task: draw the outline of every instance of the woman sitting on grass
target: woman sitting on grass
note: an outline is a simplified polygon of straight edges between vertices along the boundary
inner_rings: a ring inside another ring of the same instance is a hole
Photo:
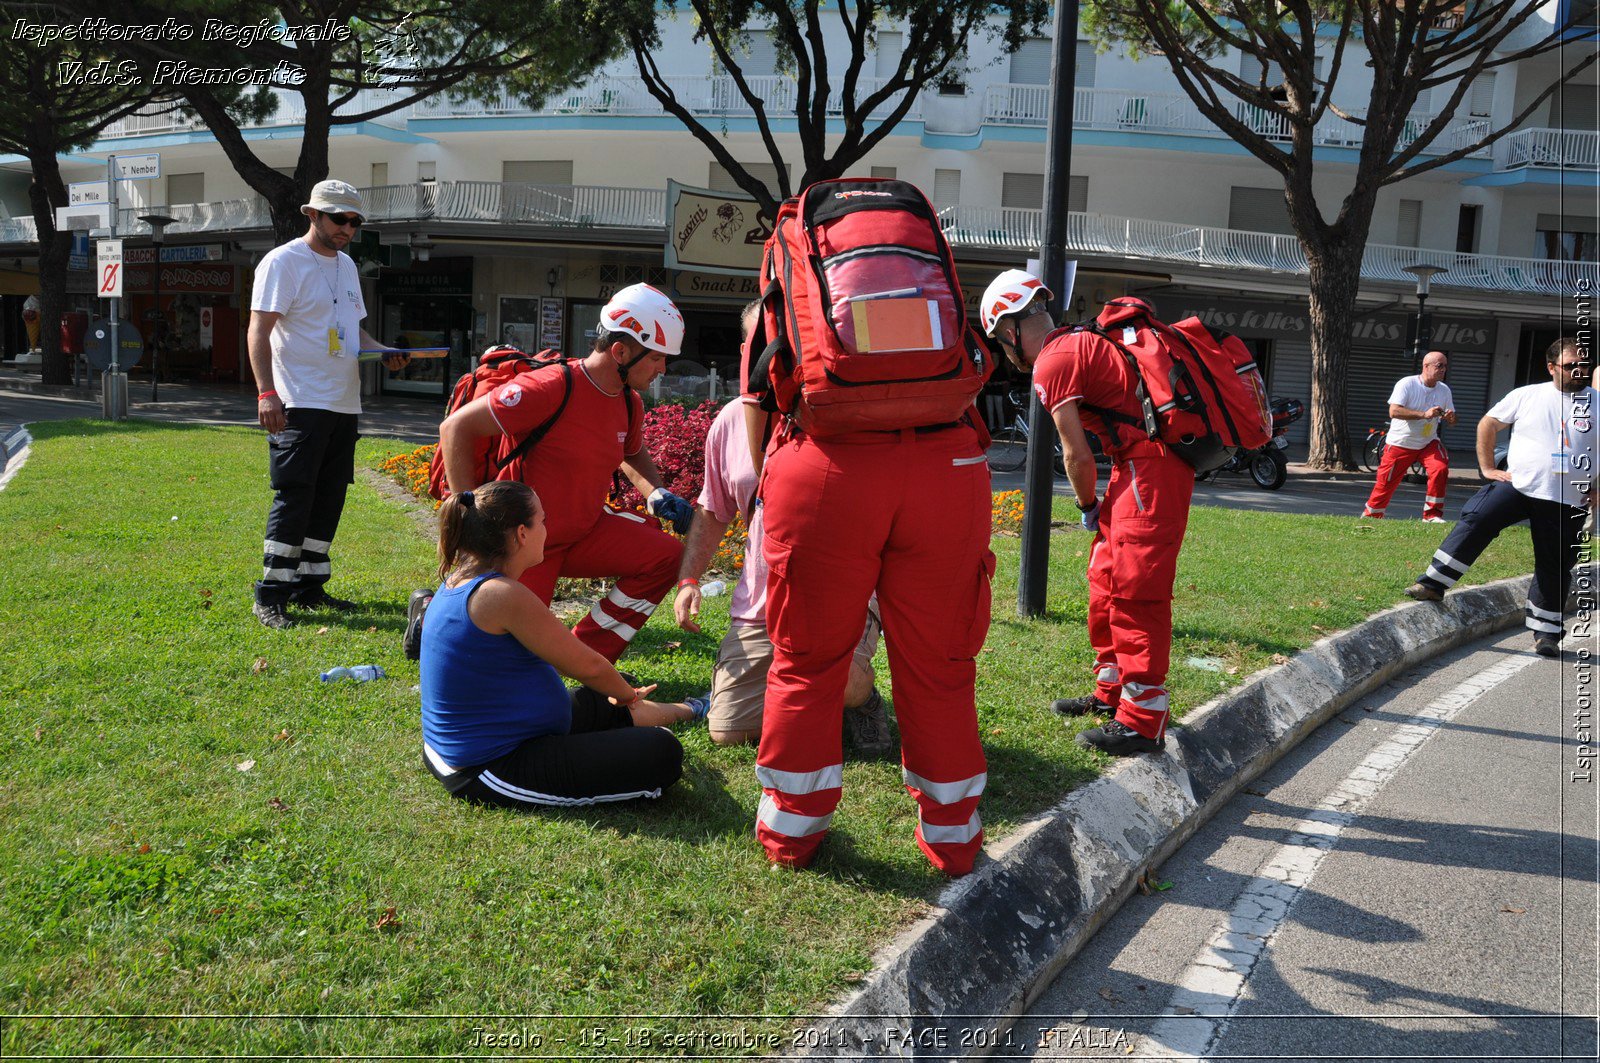
[[[512,808],[563,807],[658,796],[681,776],[682,747],[665,725],[694,718],[690,708],[645,700],[655,687],[636,688],[600,654],[580,643],[537,597],[516,581],[543,557],[545,518],[535,492],[520,482],[495,482],[447,498],[439,512],[440,587],[429,607],[420,645],[424,759],[429,769],[455,797]],[[561,673],[585,685],[572,693],[561,682]]]

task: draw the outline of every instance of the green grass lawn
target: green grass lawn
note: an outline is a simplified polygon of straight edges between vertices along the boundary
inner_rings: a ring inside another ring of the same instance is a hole
[[[684,728],[686,779],[650,806],[523,815],[453,802],[421,767],[415,667],[398,650],[407,592],[431,582],[432,546],[398,504],[357,482],[334,548],[335,592],[367,604],[352,620],[331,613],[282,634],[263,629],[249,613],[269,492],[259,431],[132,422],[41,423],[30,462],[0,497],[0,1010],[9,1015],[159,1017],[0,1019],[0,1052],[15,1053],[475,1054],[476,1028],[543,1035],[542,1053],[578,1045],[586,1015],[721,1015],[608,1021],[607,1031],[792,1030],[780,1016],[813,1011],[867,971],[872,949],[920,914],[942,884],[913,844],[915,810],[893,762],[846,760],[844,801],[813,871],[772,872],[754,839],[754,751],[712,747],[702,729]],[[1281,655],[1395,602],[1442,536],[1434,526],[1196,509],[1179,570],[1172,689],[1177,706],[1194,706]],[[982,814],[993,839],[1095,775],[1105,762],[1078,749],[1044,703],[1089,688],[1084,535],[1074,528],[1053,536],[1049,616],[1034,622],[1015,618],[1016,538],[999,537],[994,625],[980,663],[979,711],[991,768]],[[677,631],[666,607],[640,635],[629,665],[671,697],[704,690],[727,614],[725,597],[710,600],[705,634]],[[1481,582],[1530,568],[1526,530],[1505,534],[1467,578]],[[317,682],[320,669],[378,662],[390,678],[366,684]],[[401,444],[363,441],[358,460],[372,466]],[[639,1039],[583,1052],[647,1055]],[[566,1019],[483,1021],[473,1015],[566,1015]],[[1222,659],[1222,672],[1186,665],[1195,656]]]

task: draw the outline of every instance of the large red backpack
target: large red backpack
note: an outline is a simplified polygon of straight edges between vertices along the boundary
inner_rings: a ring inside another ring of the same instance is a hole
[[[1148,439],[1160,439],[1202,473],[1224,465],[1235,448],[1254,449],[1265,445],[1273,437],[1272,417],[1265,384],[1249,348],[1233,334],[1211,330],[1194,316],[1170,325],[1159,320],[1145,301],[1131,297],[1108,302],[1098,319],[1085,327],[1118,348],[1134,372],[1143,415],[1137,419],[1098,408],[1094,409],[1115,433],[1117,423],[1134,425]],[[1138,343],[1133,351],[1117,338],[1124,329],[1152,331],[1159,343]]]
[[[743,353],[746,393],[762,396],[762,408],[783,413],[808,434],[823,438],[866,430],[893,430],[957,422],[968,410],[993,368],[985,347],[969,329],[951,252],[932,205],[916,186],[895,179],[843,179],[818,182],[783,203],[764,250],[760,277],[763,313]]]
[[[496,480],[548,432],[563,411],[572,391],[572,369],[560,352],[545,349],[532,357],[510,345],[491,346],[482,354],[476,367],[457,380],[446,408],[447,417],[471,401],[489,394],[496,388],[522,373],[543,367],[560,367],[565,377],[565,389],[562,400],[554,414],[525,437],[505,457],[497,459],[494,454],[500,443],[496,437],[485,437],[475,442],[474,461],[478,482],[485,483]],[[441,501],[451,493],[445,475],[443,442],[434,449],[429,466],[429,494]]]

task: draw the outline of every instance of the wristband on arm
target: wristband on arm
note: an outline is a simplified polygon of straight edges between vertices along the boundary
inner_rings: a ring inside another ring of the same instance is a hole
[[[676,585],[677,589],[681,589],[687,586],[699,586],[699,582],[698,578],[691,577],[680,580]]]
[[[258,394],[258,401],[271,397],[275,397],[279,394],[274,390],[268,390]]]

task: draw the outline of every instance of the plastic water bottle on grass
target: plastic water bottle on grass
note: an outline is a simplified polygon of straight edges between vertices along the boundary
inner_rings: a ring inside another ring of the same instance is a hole
[[[706,598],[715,597],[725,593],[726,589],[726,585],[724,581],[718,580],[711,580],[700,587],[702,596]]]
[[[353,666],[340,666],[320,673],[320,680],[325,683],[347,678],[360,682],[364,682],[385,677],[386,673],[380,666],[368,664]]]

